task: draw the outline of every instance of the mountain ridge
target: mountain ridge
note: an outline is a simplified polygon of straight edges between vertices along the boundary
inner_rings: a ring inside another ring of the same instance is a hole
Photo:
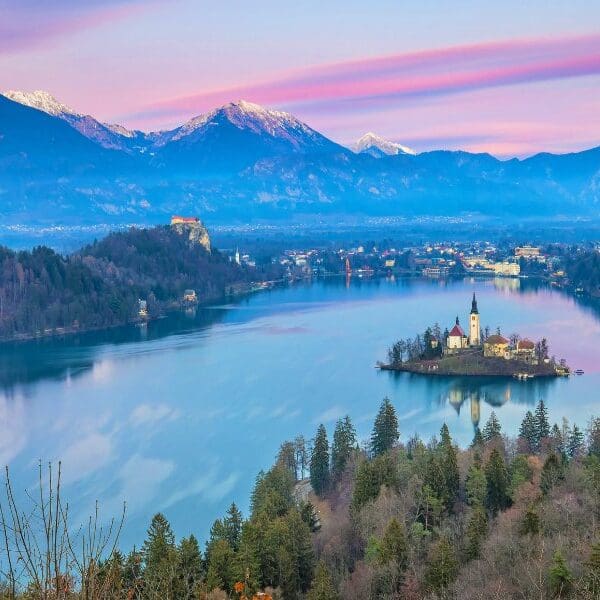
[[[356,153],[340,145],[288,113],[273,110],[245,101],[232,102],[192,119],[171,131],[149,134],[135,131],[129,138],[114,125],[112,129],[89,116],[83,117],[57,101],[55,106],[45,95],[36,100],[45,104],[46,112],[0,96],[0,214],[6,222],[83,223],[158,223],[171,214],[197,214],[217,222],[301,219],[309,215],[401,216],[473,214],[516,218],[561,215],[594,218],[600,201],[600,147],[569,154],[540,153],[529,158],[501,160],[489,154],[439,150],[417,153]]]

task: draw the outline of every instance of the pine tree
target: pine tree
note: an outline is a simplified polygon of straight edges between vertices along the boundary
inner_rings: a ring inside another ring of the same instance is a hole
[[[523,535],[535,535],[539,533],[540,529],[540,519],[538,514],[534,506],[530,505],[526,511],[521,524],[520,529],[520,533]]]
[[[487,491],[487,482],[485,473],[479,464],[475,463],[469,468],[465,484],[465,489],[468,503],[473,506],[483,506],[485,502]]]
[[[159,512],[153,518],[147,533],[147,537],[142,548],[142,553],[144,564],[144,576],[145,588],[157,597],[168,598],[173,598],[176,579],[177,551],[175,545],[174,536],[168,520]]]
[[[477,427],[476,425],[473,439],[471,443],[471,448],[482,448],[485,442],[484,441],[481,430],[478,425]]]
[[[458,570],[458,564],[454,550],[447,537],[443,536],[439,541],[432,546],[430,550],[424,575],[424,580],[428,589],[437,593],[443,592],[456,577]]]
[[[331,469],[333,478],[337,479],[341,476],[345,469],[347,463],[355,449],[357,441],[356,432],[349,416],[347,416],[342,420],[338,420],[336,424],[331,451]]]
[[[242,514],[237,507],[235,503],[232,503],[229,508],[223,521],[223,537],[227,540],[234,551],[238,551],[241,538],[243,519]]]
[[[485,466],[485,472],[487,483],[486,506],[493,514],[505,509],[509,505],[510,501],[508,494],[508,484],[509,486],[508,474],[504,460],[499,451],[495,448],[491,453],[488,461]]]
[[[563,454],[566,452],[565,443],[563,433],[557,423],[554,424],[551,430],[550,437],[552,440],[552,447],[555,452],[559,452]]]
[[[339,600],[339,595],[334,586],[329,572],[324,562],[321,561],[317,566],[314,579],[312,583],[311,588],[307,596],[307,600]]]
[[[458,496],[460,484],[460,480],[458,464],[457,451],[452,442],[447,425],[444,423],[440,431],[441,441],[439,447],[439,451],[441,454],[441,467],[445,477],[446,503],[449,510]]]
[[[375,456],[381,455],[391,449],[399,439],[398,422],[395,410],[387,396],[382,402],[376,419],[371,437],[371,453]]]
[[[600,458],[600,417],[591,419],[588,428],[588,438],[587,440],[588,452],[590,456],[595,456]]]
[[[213,543],[207,565],[206,583],[209,590],[220,589],[228,593],[233,589],[233,585],[235,581],[235,554],[233,550],[225,539],[219,539]]]
[[[380,564],[385,565],[393,561],[401,572],[405,571],[408,560],[408,547],[405,527],[396,518],[392,518],[388,523],[379,547],[378,559]]]
[[[536,408],[534,418],[535,419],[536,435],[538,442],[541,446],[542,441],[550,436],[550,427],[548,417],[548,413],[547,408],[543,400],[540,400]]]
[[[487,533],[487,517],[484,509],[482,505],[477,505],[474,508],[468,523],[466,533],[467,543],[465,553],[467,559],[471,560],[479,557],[482,543]]]
[[[177,597],[183,600],[192,600],[197,597],[196,592],[202,578],[202,560],[198,542],[194,536],[191,534],[189,538],[183,538],[180,543],[178,550],[177,565],[176,570],[178,582],[177,586],[178,590]]]
[[[584,434],[575,423],[572,428],[566,445],[566,449],[568,454],[570,458],[576,458],[581,455],[583,450],[584,440]]]
[[[485,442],[489,442],[493,439],[497,438],[501,436],[501,426],[494,411],[492,411],[490,416],[483,429],[482,434],[483,438]]]
[[[540,482],[540,488],[544,494],[548,494],[554,486],[564,478],[564,465],[561,459],[554,452],[547,457],[542,468]]]
[[[549,570],[549,578],[552,591],[555,596],[562,597],[568,595],[572,587],[573,579],[571,572],[568,567],[559,549],[554,554],[552,564]]]
[[[313,490],[318,496],[322,496],[328,488],[330,475],[329,470],[329,447],[326,430],[322,423],[318,428],[314,442],[310,460],[310,479]]]
[[[519,437],[523,439],[526,442],[529,452],[534,453],[539,452],[539,440],[536,419],[531,411],[528,410],[521,424],[519,431]]]

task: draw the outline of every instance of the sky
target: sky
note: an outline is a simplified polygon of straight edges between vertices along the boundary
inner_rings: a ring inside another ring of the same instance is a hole
[[[52,0],[0,0],[0,90],[45,90],[74,109],[106,121],[146,130],[166,129],[227,102],[243,99],[290,112],[339,143],[349,144],[368,130],[421,151],[440,148],[487,152],[500,156],[526,156],[540,151],[569,152],[600,145],[600,3],[596,0],[464,0],[460,2],[444,0],[345,0],[285,2],[270,0],[217,2],[206,0]]]

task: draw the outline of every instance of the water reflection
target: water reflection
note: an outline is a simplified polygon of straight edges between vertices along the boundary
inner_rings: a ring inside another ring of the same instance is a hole
[[[9,463],[20,490],[31,484],[35,461],[62,458],[69,480],[64,493],[89,507],[99,498],[107,515],[118,511],[124,499],[130,506],[124,540],[125,545],[141,540],[153,512],[165,510],[179,535],[194,531],[201,539],[233,499],[245,510],[255,474],[271,464],[280,443],[301,433],[310,439],[321,421],[331,432],[337,418],[351,414],[361,438],[368,439],[381,398],[388,395],[397,409],[403,439],[415,432],[427,440],[446,422],[456,442],[465,446],[472,440],[474,423],[483,424],[495,409],[506,433],[516,432],[526,410],[544,397],[554,421],[564,416],[583,427],[592,413],[599,413],[596,393],[600,382],[600,328],[594,303],[586,304],[528,280],[515,289],[490,279],[437,281],[352,278],[348,289],[344,276],[265,292],[232,304],[198,308],[195,314],[177,313],[141,328],[131,327],[55,339],[0,346],[0,464]],[[525,333],[535,339],[543,335],[574,366],[585,366],[585,377],[521,382],[512,379],[431,377],[380,372],[374,368],[394,340],[412,335],[439,319],[442,327],[468,306],[476,290],[483,323]]]

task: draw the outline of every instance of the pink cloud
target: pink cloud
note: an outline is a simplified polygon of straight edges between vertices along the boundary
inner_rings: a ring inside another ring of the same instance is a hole
[[[359,109],[363,107],[368,109],[402,98],[437,96],[510,85],[576,77],[600,73],[600,35],[583,36],[555,39],[533,39],[486,43],[372,58],[320,66],[279,76],[256,84],[217,89],[169,99],[156,103],[130,118],[149,121],[162,118],[190,116],[231,100],[244,98],[261,103],[290,107],[304,106],[325,112],[339,110],[341,104],[348,108]]]
[[[9,54],[37,49],[49,45],[65,36],[87,29],[99,27],[115,20],[129,17],[145,9],[151,2],[143,3],[139,0],[114,0],[106,2],[91,0],[74,3],[57,0],[53,2],[51,10],[46,10],[44,5],[31,0],[22,0],[11,6],[0,6],[0,54]]]

